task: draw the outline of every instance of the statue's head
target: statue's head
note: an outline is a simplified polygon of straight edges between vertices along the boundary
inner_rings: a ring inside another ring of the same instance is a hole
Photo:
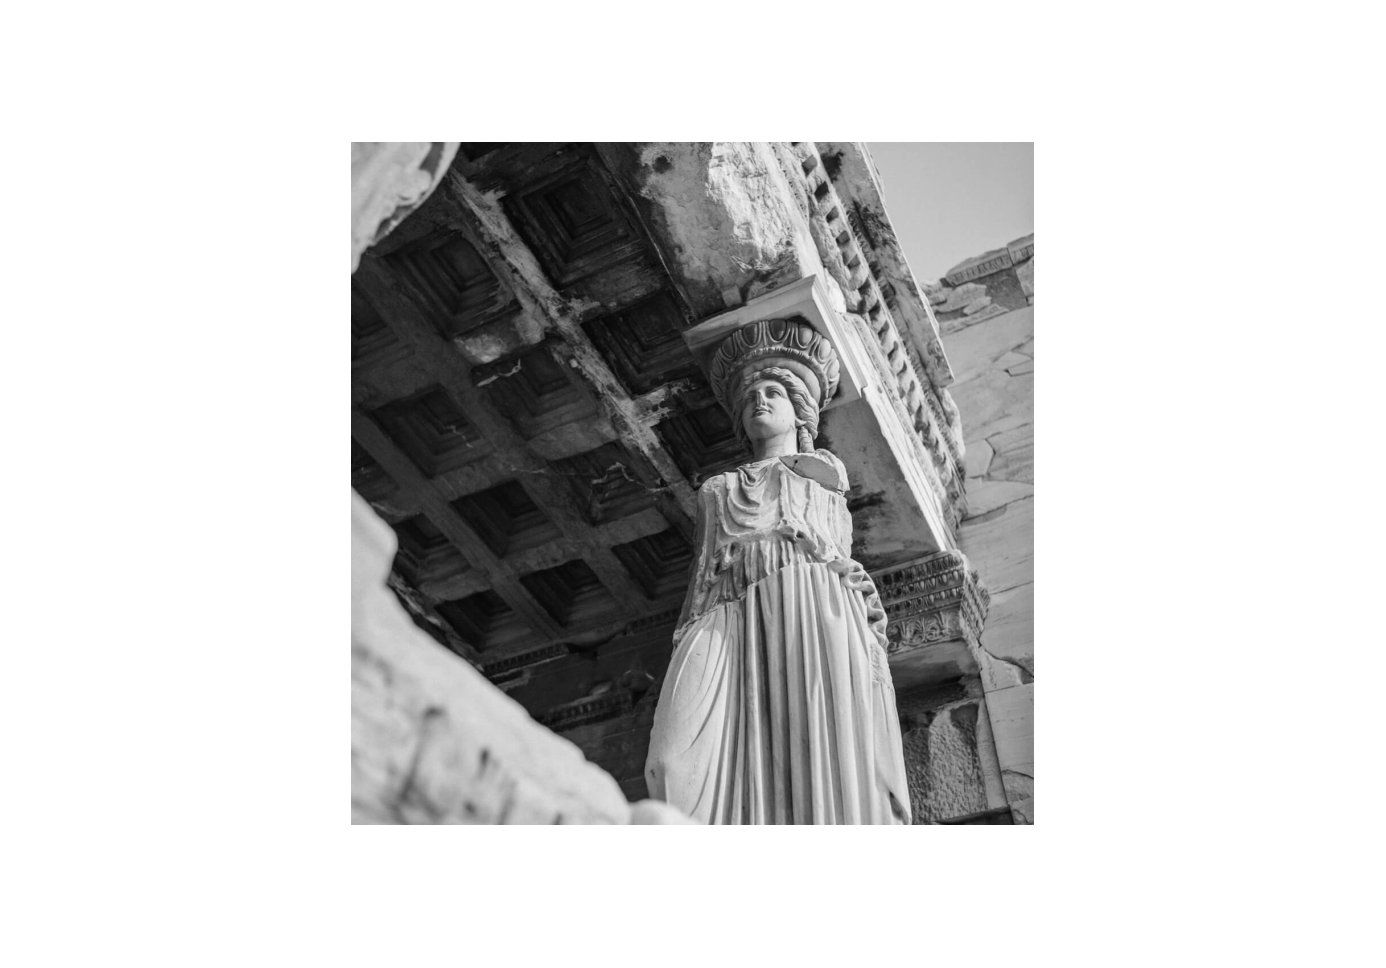
[[[802,452],[811,451],[817,434],[820,410],[831,400],[839,381],[839,363],[832,345],[803,319],[764,319],[748,325],[725,337],[715,350],[709,369],[712,388],[730,415],[738,439],[749,448],[753,440],[780,435],[792,427],[797,429],[797,447]]]
[[[811,452],[818,431],[819,409],[803,381],[790,370],[779,366],[768,366],[745,373],[738,396],[739,406],[733,417],[733,424],[738,440],[750,450],[754,440],[778,437],[792,429],[797,431],[797,447],[800,452]]]

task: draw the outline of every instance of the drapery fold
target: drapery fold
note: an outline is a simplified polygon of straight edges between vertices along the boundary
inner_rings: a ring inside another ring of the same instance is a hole
[[[879,635],[872,627],[874,592],[850,558],[850,519],[841,496],[773,461],[749,465],[707,482],[700,493],[699,520],[700,546],[693,579],[657,708],[647,768],[650,794],[707,823],[909,823],[909,803],[893,692]]]

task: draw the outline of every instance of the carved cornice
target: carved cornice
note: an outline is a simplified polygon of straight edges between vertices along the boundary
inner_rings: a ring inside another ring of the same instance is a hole
[[[560,642],[547,645],[541,648],[524,652],[488,662],[482,662],[480,668],[483,674],[494,681],[509,674],[531,666],[564,657],[572,651],[567,643]]]
[[[645,632],[665,626],[669,627],[671,631],[681,612],[680,607],[670,610],[662,611],[635,621],[628,626],[627,633],[632,634]]]
[[[492,658],[483,656],[475,659],[474,663],[486,677],[496,684],[507,681],[533,667],[565,657],[582,649],[569,642],[557,642]],[[615,632],[621,636],[639,635],[662,629],[672,632],[681,611],[680,607],[658,611],[630,622]]]
[[[888,651],[892,654],[937,642],[960,639],[976,648],[989,607],[990,596],[961,552],[942,551],[906,564],[883,570],[872,575],[888,618]]]
[[[635,702],[634,694],[628,689],[617,687],[601,695],[583,699],[556,707],[536,718],[540,724],[554,730],[564,730],[614,717],[633,709]]]
[[[826,269],[840,285],[849,312],[858,315],[874,335],[882,357],[883,375],[896,392],[906,419],[933,462],[937,478],[934,489],[941,504],[947,508],[951,526],[955,531],[965,513],[963,451],[960,420],[953,419],[956,413],[945,387],[954,379],[932,319],[926,333],[913,333],[906,340],[888,305],[888,297],[897,295],[893,286],[880,278],[855,208],[843,203],[814,142],[795,142],[791,146],[798,165],[789,167],[785,174],[802,185],[808,197],[809,217],[815,229],[814,238]],[[926,316],[928,300],[921,300]]]

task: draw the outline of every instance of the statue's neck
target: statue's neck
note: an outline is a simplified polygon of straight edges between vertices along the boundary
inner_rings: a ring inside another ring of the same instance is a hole
[[[756,461],[777,457],[793,455],[798,453],[797,438],[797,429],[778,437],[752,441],[753,454]]]

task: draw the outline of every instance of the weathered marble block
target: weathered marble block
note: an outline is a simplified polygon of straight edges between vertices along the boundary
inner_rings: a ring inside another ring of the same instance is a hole
[[[485,680],[462,659],[442,649],[414,625],[384,585],[396,544],[394,532],[353,492],[352,631],[352,818],[354,823],[501,823],[691,823],[668,805],[650,802],[628,805],[615,780],[585,759],[577,747],[534,722],[522,708]]]

